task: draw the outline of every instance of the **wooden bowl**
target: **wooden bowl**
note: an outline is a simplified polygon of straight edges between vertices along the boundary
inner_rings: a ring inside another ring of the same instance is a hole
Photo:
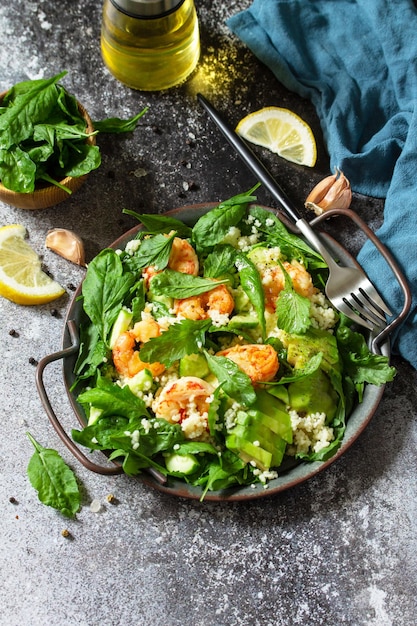
[[[13,191],[7,188],[0,182],[0,201],[12,206],[19,208],[33,210],[48,208],[57,204],[71,197],[72,195],[56,186],[40,182],[36,186],[35,191],[31,193],[21,193]],[[87,179],[88,174],[78,177],[66,177],[58,182],[71,190],[73,193],[78,190]],[[93,125],[90,116],[81,104],[77,102],[79,111],[86,122],[86,132],[90,133],[94,131]],[[86,143],[93,145],[96,143],[95,134],[86,139]],[[0,105],[2,101],[7,92],[0,93]]]

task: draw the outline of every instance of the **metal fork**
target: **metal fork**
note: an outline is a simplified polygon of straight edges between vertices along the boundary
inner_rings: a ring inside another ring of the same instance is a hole
[[[294,223],[309,244],[322,256],[328,266],[329,275],[325,290],[327,297],[334,307],[359,325],[363,326],[372,331],[379,331],[387,325],[385,314],[391,316],[391,312],[361,268],[341,266],[336,262],[317,234],[306,220],[302,218],[298,211],[282,189],[246,143],[222,118],[217,110],[201,94],[197,94],[197,98],[226,138],[246,164],[257,177],[260,182],[265,185],[280,205],[282,209]]]

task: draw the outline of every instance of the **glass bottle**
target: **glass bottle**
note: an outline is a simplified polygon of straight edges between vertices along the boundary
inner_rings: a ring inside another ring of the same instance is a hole
[[[200,53],[199,29],[194,0],[104,0],[101,37],[101,49],[104,62],[112,74],[121,82],[134,89],[149,91],[163,90],[183,82],[196,67]]]

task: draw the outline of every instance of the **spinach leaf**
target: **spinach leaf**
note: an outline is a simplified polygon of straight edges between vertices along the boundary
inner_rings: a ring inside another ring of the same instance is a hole
[[[104,249],[89,264],[82,288],[82,292],[84,300],[84,310],[90,318],[93,324],[97,326],[100,337],[106,342],[113,324],[131,288],[135,282],[135,275],[125,271],[118,255],[113,249]]]
[[[176,233],[169,237],[159,234],[147,239],[143,239],[140,246],[134,256],[135,262],[135,266],[139,269],[152,266],[159,270],[164,269],[168,264],[174,238],[176,234]]]
[[[0,117],[0,147],[6,149],[18,144],[31,136],[34,124],[40,122],[47,120],[56,103],[57,97],[56,83],[67,73],[64,72],[49,79],[41,81],[36,81],[33,87],[21,93],[17,90],[11,92],[6,99],[6,104],[13,103],[13,106],[8,106],[6,110]],[[30,85],[27,81],[25,85]]]
[[[279,294],[276,306],[276,312],[279,328],[289,333],[300,334],[305,333],[311,324],[310,315],[310,300],[306,297],[302,296],[295,291],[292,285],[292,280],[280,262],[279,261],[285,280],[285,287]]]
[[[33,192],[35,187],[36,166],[31,159],[29,155],[17,146],[13,146],[8,150],[0,149],[0,179],[4,186],[20,193],[26,193]]]
[[[228,280],[221,280],[215,281],[175,271],[176,270],[167,269],[152,278],[152,292],[156,295],[163,295],[175,298],[182,299],[202,294],[213,289],[218,285],[226,283]]]
[[[227,236],[230,227],[235,226],[240,222],[246,213],[248,204],[256,199],[251,193],[260,185],[256,185],[255,187],[245,194],[239,194],[221,203],[215,208],[211,210],[200,218],[193,227],[193,231],[192,237],[199,251],[205,250],[221,242]]]
[[[204,261],[204,277],[209,278],[217,278],[230,272],[234,267],[236,255],[236,250],[230,245],[217,245]]]
[[[133,216],[143,224],[149,233],[155,234],[160,233],[168,233],[175,229],[178,236],[187,238],[191,236],[192,233],[192,229],[181,221],[169,216],[156,215],[152,214],[139,214],[131,210],[125,209],[124,208],[123,213]]]
[[[205,334],[211,326],[211,320],[203,320],[195,321],[186,319],[172,325],[158,337],[151,339],[143,345],[140,351],[140,357],[143,362],[147,363],[158,362],[162,363],[168,367],[177,360],[189,354],[194,354],[200,352],[205,340]]]
[[[80,494],[77,482],[74,474],[61,457],[56,450],[44,448],[27,432],[29,438],[35,449],[35,451],[28,464],[27,473],[32,486],[37,490],[39,499],[43,503],[60,511],[64,516],[73,517],[80,507]]]
[[[131,132],[135,129],[140,118],[148,111],[148,107],[146,107],[136,115],[129,119],[125,120],[115,117],[99,121],[93,121],[93,126],[97,131],[107,133],[120,133]]]
[[[265,299],[264,292],[260,276],[258,270],[252,262],[246,255],[239,253],[236,259],[235,264],[240,276],[240,279],[242,288],[248,297],[254,308],[258,318],[261,327],[263,340],[265,337],[266,332],[265,311]]]
[[[232,360],[222,356],[213,356],[205,351],[204,353],[207,359],[208,365],[211,371],[216,377],[227,395],[231,397],[244,406],[249,406],[256,401],[256,394],[254,390],[249,377]]]

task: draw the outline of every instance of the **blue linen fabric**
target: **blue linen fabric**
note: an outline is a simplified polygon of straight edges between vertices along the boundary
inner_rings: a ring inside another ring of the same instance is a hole
[[[255,0],[250,8],[231,17],[227,25],[276,76],[287,88],[312,101],[319,117],[332,171],[337,167],[344,172],[356,192],[385,199],[384,222],[377,235],[390,250],[407,278],[412,290],[413,299],[410,314],[392,339],[394,353],[399,353],[417,369],[417,12],[412,0]],[[394,313],[399,313],[403,305],[403,295],[385,261],[370,242],[366,242],[359,254],[359,261]]]

